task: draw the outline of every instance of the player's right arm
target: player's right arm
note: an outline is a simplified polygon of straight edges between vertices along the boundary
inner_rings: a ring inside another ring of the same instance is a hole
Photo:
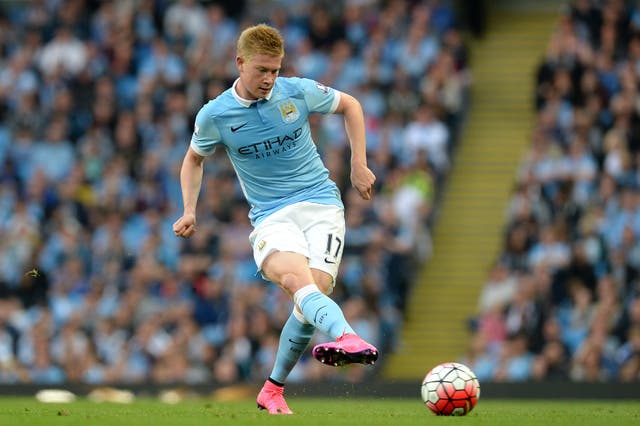
[[[180,180],[183,202],[183,215],[173,225],[173,230],[176,236],[188,238],[195,232],[196,220],[196,207],[202,183],[205,157],[213,153],[217,144],[221,142],[220,138],[220,134],[211,116],[207,110],[207,105],[199,111],[196,117],[193,134],[190,145],[183,160],[180,175]]]
[[[173,224],[173,230],[176,236],[188,238],[195,232],[196,218],[196,208],[202,181],[205,157],[198,154],[189,146],[183,161],[180,174],[180,179],[183,202],[183,215]]]

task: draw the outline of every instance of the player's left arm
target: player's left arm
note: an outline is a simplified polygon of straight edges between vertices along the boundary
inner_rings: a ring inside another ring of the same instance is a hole
[[[372,187],[376,178],[374,174],[367,166],[366,145],[364,118],[363,110],[359,101],[351,95],[343,92],[339,92],[340,99],[337,107],[333,113],[344,114],[345,128],[350,145],[351,151],[351,182],[353,186],[359,193],[363,199],[370,200],[372,195]]]

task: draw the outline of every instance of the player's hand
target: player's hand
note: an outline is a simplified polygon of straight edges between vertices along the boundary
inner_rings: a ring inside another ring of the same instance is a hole
[[[191,237],[194,233],[196,229],[196,219],[194,214],[185,214],[173,224],[173,231],[177,237],[182,237],[187,238]]]
[[[376,178],[374,174],[366,165],[354,166],[352,164],[351,175],[351,181],[353,186],[359,193],[362,198],[366,200],[370,200],[372,196],[372,188]]]

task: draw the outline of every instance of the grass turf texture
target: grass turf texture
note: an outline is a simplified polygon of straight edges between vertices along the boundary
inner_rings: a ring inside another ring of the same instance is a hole
[[[489,425],[493,426],[510,425],[604,425],[611,426],[640,425],[640,402],[603,400],[599,401],[569,400],[556,401],[524,400],[481,400],[472,412],[463,417],[437,417],[428,410],[418,396],[414,399],[375,398],[334,399],[288,398],[289,405],[296,414],[292,416],[273,416],[258,410],[253,400],[229,402],[221,402],[208,399],[195,399],[171,405],[152,399],[139,399],[130,404],[96,403],[81,398],[71,403],[41,403],[32,398],[16,397],[0,397],[0,425],[6,426],[67,425],[149,426],[180,425],[290,425],[321,426],[360,425],[372,426],[460,425]]]

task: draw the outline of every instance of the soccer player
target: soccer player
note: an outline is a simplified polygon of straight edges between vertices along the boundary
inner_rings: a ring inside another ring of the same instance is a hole
[[[316,328],[334,340],[314,347],[313,356],[319,361],[332,366],[340,366],[352,363],[372,364],[379,358],[377,349],[359,337],[346,320],[340,307],[328,295],[333,289],[342,255],[345,229],[344,208],[337,185],[331,180],[312,139],[308,119],[310,113],[343,114],[351,151],[351,183],[365,200],[371,199],[375,176],[367,166],[363,110],[355,98],[309,79],[279,77],[284,51],[284,42],[278,30],[263,23],[244,30],[238,38],[236,64],[240,76],[230,88],[203,106],[196,116],[193,135],[182,165],[180,177],[184,208],[183,215],[173,225],[174,234],[188,238],[196,231],[196,206],[202,182],[204,159],[219,146],[224,148],[233,165],[250,208],[249,217],[254,228],[249,237],[256,263],[263,276],[277,284],[288,293],[294,303],[293,311],[283,327],[273,369],[257,398],[258,407],[272,414],[292,414],[283,396],[284,382],[306,348]]]

